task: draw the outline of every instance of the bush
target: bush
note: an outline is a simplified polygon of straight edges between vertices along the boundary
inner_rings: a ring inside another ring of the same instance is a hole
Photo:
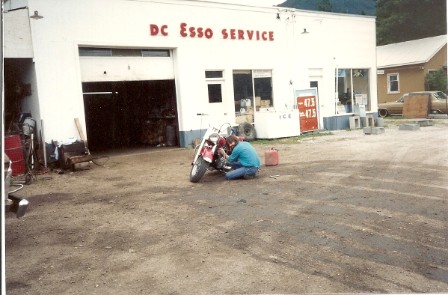
[[[429,72],[426,76],[425,82],[427,90],[430,91],[441,91],[446,93],[447,89],[447,75],[445,71],[446,70],[441,69],[435,72]]]

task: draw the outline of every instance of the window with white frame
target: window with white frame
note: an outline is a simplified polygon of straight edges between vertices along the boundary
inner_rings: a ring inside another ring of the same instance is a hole
[[[224,82],[223,73],[223,71],[218,71],[220,70],[214,71],[215,70],[211,71],[205,71],[205,76],[208,89],[208,93],[209,103],[221,103],[222,101],[222,86]]]
[[[361,69],[339,68],[337,71],[337,78],[335,82],[336,88],[336,92],[338,96],[336,112],[339,113],[351,113],[355,111],[354,106],[359,105],[364,105],[367,111],[371,109],[370,88],[370,69]]]
[[[246,122],[253,123],[253,117],[254,111],[257,111],[261,108],[273,107],[272,73],[272,70],[267,69],[265,70],[233,70],[233,76],[234,98],[236,121],[239,122]]]
[[[399,74],[397,73],[391,73],[387,75],[387,89],[388,93],[397,93],[400,91],[399,86]]]

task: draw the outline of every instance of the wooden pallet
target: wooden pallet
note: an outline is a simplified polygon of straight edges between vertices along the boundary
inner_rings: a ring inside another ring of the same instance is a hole
[[[93,157],[89,154],[85,155],[73,156],[68,157],[67,162],[67,164],[72,168],[70,169],[75,170],[75,165],[81,163],[88,162],[92,161]]]

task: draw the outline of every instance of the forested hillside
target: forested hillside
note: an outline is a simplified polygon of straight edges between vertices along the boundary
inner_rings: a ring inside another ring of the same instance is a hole
[[[287,7],[307,10],[326,11],[351,14],[371,15],[375,15],[375,0],[288,0],[283,3],[276,6],[283,7]]]
[[[287,0],[281,4],[277,5],[279,7],[286,7],[307,10],[341,13],[352,14],[376,16],[377,34],[377,45],[382,45],[400,42],[447,34],[447,11],[446,0]]]

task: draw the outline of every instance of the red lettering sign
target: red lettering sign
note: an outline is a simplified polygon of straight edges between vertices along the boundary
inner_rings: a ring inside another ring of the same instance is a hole
[[[227,29],[225,28],[221,30],[221,34],[223,39],[239,40],[274,41],[274,32],[272,31],[247,30],[241,29]],[[209,28],[190,26],[186,23],[180,23],[180,28],[179,33],[181,37],[188,38],[201,38],[212,39],[214,34],[213,29]],[[153,36],[161,35],[164,36],[168,36],[168,25],[162,25],[150,24],[149,27],[150,35]]]
[[[222,31],[221,31],[223,39],[227,39],[229,37],[226,29],[222,29]]]
[[[242,30],[238,30],[238,39],[240,40],[244,40],[244,31]]]
[[[231,29],[230,32],[231,39],[235,39],[235,29]]]
[[[161,30],[161,32],[163,36],[167,36],[168,35],[167,28],[168,30],[168,26],[166,25],[162,25]]]
[[[222,29],[221,31],[223,40],[224,39],[241,40],[246,40],[244,39],[251,40],[275,41],[274,40],[274,32],[272,31],[260,31],[235,29]]]
[[[263,33],[262,31],[262,38],[265,42],[267,39],[266,34],[268,33],[264,31]]]
[[[181,23],[180,26],[180,34],[182,37],[186,37],[189,35],[186,33],[186,29],[187,25],[186,23]]]
[[[193,26],[189,27],[186,23],[181,23],[180,26],[180,35],[183,37],[187,37],[196,38],[194,37],[200,38],[204,38],[211,39],[213,36],[213,32],[210,28],[194,27]]]
[[[157,25],[151,24],[150,27],[150,34],[153,36],[157,35],[159,31],[159,29]]]
[[[168,35],[168,30],[167,32],[168,27],[167,25],[163,25],[159,27],[158,25],[152,24],[150,26],[150,32],[151,36],[155,36],[161,33],[161,35],[166,36]]]

